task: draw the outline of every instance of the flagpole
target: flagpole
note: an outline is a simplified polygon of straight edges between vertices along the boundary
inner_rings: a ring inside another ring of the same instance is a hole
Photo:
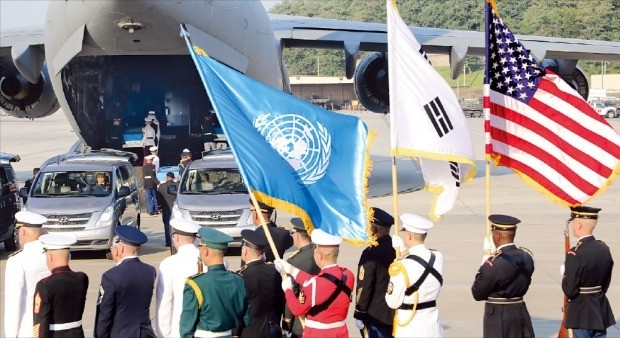
[[[399,236],[399,230],[398,203],[398,196],[397,179],[397,175],[396,156],[392,156],[392,183],[393,199],[394,215],[394,219],[395,231],[394,229],[395,236]],[[394,248],[396,252],[396,258],[400,258],[400,253],[398,248]]]
[[[489,66],[489,48],[488,44],[489,24],[489,15],[490,17],[489,6],[485,5],[485,65],[485,73],[483,91],[483,107],[485,120],[484,124],[485,132],[485,148],[489,146],[490,138],[488,134],[490,126],[490,89]],[[485,223],[486,225],[485,242],[491,243],[491,225],[489,218],[491,210],[490,185],[490,157],[488,154],[488,149],[485,149],[486,156],[485,173],[486,215]],[[491,249],[487,247],[486,252],[487,256],[491,254]]]
[[[276,260],[281,259],[278,252],[274,242],[271,234],[266,223],[266,221],[257,200],[254,194],[248,186],[248,192],[254,208],[259,218],[261,225],[262,226],[273,254]]]

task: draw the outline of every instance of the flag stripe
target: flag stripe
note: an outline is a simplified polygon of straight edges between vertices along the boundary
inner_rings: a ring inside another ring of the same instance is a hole
[[[576,160],[585,161],[587,166],[592,169],[597,168],[599,165],[592,162],[588,163],[593,155],[597,155],[595,161],[603,164],[609,171],[600,174],[606,177],[613,171],[617,162],[616,157],[608,154],[597,144],[592,142],[586,135],[574,132],[566,128],[567,122],[557,117],[552,115],[556,119],[552,119],[540,113],[536,108],[506,97],[500,93],[492,92],[491,97],[492,102],[498,105],[493,107],[505,106],[513,112],[517,113],[520,117],[513,120],[518,121],[529,119],[532,124],[526,124],[530,130],[544,134],[543,136],[563,149],[568,148],[575,149],[569,152]],[[537,106],[535,98],[530,103]],[[540,106],[540,109],[545,109],[549,106]],[[499,115],[495,111],[492,115]],[[584,131],[579,128],[579,132]]]
[[[528,166],[535,167],[542,172],[548,171],[548,168],[552,168],[550,173],[561,176],[581,191],[592,194],[595,193],[605,179],[604,177],[596,176],[598,179],[593,183],[586,180],[581,175],[576,173],[570,165],[567,165],[566,161],[580,168],[584,166],[575,163],[576,161],[570,161],[570,157],[566,157],[565,161],[561,161],[543,149],[535,145],[532,139],[525,140],[500,129],[492,128],[491,131],[494,141],[494,149],[499,152],[495,142],[510,144],[513,149],[512,153],[503,153],[502,155],[516,159]],[[536,158],[535,162],[531,163],[522,158],[524,154]],[[544,166],[536,167],[540,164],[544,164]],[[513,151],[518,148],[519,151]],[[491,122],[493,125],[493,118]]]
[[[499,159],[499,165],[514,169],[524,174],[552,194],[569,204],[576,204],[588,197],[587,195],[581,194],[578,193],[578,189],[572,194],[554,183],[555,182],[559,183],[559,181],[555,179],[558,176],[547,175],[543,174],[537,169],[531,167],[514,158],[507,156],[501,156]],[[497,143],[496,147],[500,150],[499,153],[510,153],[512,149],[508,145],[501,143]],[[549,178],[553,176],[554,182]],[[539,159],[534,158],[531,160],[535,161]],[[526,152],[523,156],[528,156]]]

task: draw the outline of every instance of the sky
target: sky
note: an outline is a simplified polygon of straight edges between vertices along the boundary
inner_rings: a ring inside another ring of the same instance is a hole
[[[19,29],[26,29],[32,27],[42,27],[45,17],[47,6],[50,0],[42,1],[30,0],[26,1],[10,0],[0,0],[0,31]],[[283,0],[262,0],[263,4],[267,10]]]

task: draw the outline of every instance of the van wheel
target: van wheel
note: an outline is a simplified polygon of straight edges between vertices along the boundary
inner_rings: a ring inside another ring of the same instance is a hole
[[[10,252],[13,251],[17,250],[18,246],[18,244],[16,240],[15,232],[13,232],[13,233],[8,239],[4,241],[5,250]]]

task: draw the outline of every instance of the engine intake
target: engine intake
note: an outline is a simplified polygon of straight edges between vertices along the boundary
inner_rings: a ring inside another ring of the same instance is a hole
[[[355,92],[361,104],[369,110],[378,113],[385,113],[389,112],[389,84],[387,58],[386,54],[381,52],[377,52],[369,55],[361,61],[355,72],[354,79],[354,84]]]
[[[22,117],[34,119],[51,115],[59,108],[59,104],[51,85],[46,65],[44,64],[37,83],[30,83],[20,74],[11,61],[5,58],[0,61],[2,65],[2,72],[0,75],[0,108],[7,113],[16,117]]]

